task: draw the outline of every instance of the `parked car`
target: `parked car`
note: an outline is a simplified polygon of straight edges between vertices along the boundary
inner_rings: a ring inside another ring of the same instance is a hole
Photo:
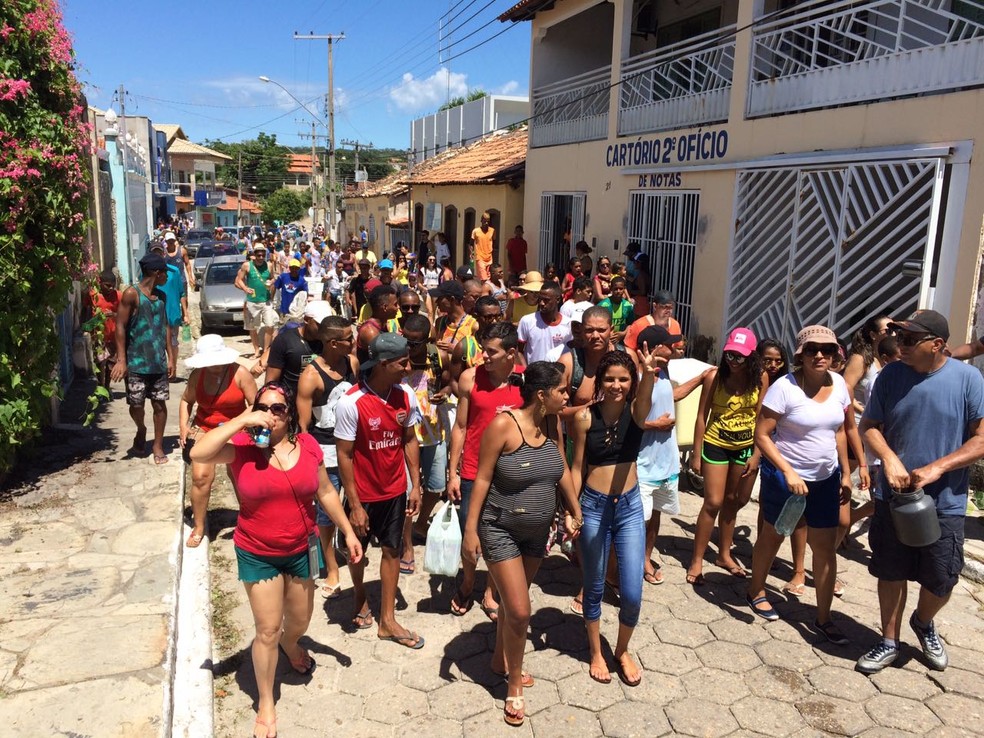
[[[189,258],[195,258],[198,250],[202,243],[213,241],[213,235],[211,230],[201,229],[192,229],[187,232],[184,241],[184,245],[188,252]]]
[[[244,293],[233,285],[238,272],[246,257],[239,254],[215,255],[205,270],[200,297],[201,327],[203,333],[220,328],[243,327],[243,309],[245,298]]]
[[[234,242],[230,241],[214,242],[216,241],[209,241],[201,244],[193,261],[193,271],[196,283],[199,288],[202,283],[202,279],[208,265],[215,256],[234,254],[240,253]]]

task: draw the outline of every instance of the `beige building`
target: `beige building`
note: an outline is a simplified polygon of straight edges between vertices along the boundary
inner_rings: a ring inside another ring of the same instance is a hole
[[[531,81],[533,114],[526,174],[526,232],[534,262],[565,262],[569,244],[582,238],[619,261],[628,242],[638,241],[650,260],[651,290],[668,289],[677,294],[678,315],[687,333],[719,343],[728,329],[742,324],[791,344],[800,326],[825,322],[845,339],[874,313],[904,316],[920,305],[948,314],[956,343],[977,328],[984,176],[971,154],[984,126],[984,2],[980,0],[759,0],[675,2],[671,0],[523,0],[500,17],[507,22],[531,21]]]

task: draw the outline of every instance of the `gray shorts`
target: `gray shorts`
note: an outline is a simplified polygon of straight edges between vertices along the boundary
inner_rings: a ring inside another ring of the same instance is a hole
[[[247,301],[245,304],[244,317],[244,322],[246,330],[258,330],[275,327],[278,321],[276,313],[271,305],[267,303],[256,303]]]

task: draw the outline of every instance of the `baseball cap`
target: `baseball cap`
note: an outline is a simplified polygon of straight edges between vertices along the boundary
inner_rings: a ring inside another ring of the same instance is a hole
[[[149,247],[149,251],[153,253],[157,253],[164,254],[165,252],[165,248],[162,243],[156,242],[152,242]]]
[[[729,335],[723,348],[723,352],[735,352],[746,357],[750,355],[757,347],[757,341],[756,337],[752,331],[746,328],[735,328]]]
[[[594,303],[587,301],[582,301],[574,304],[571,310],[570,320],[573,322],[582,323],[584,313],[589,309],[594,306]]]
[[[517,289],[532,292],[539,292],[542,287],[543,287],[544,281],[541,273],[537,271],[528,271],[522,284]]]
[[[174,233],[170,231],[166,231],[163,235],[163,237],[162,237],[164,241],[172,240],[176,240],[176,237]]]
[[[393,262],[389,259],[384,259],[378,262],[378,269],[388,269],[393,270],[394,266]]]
[[[641,331],[637,338],[637,346],[641,348],[644,344],[650,348],[660,345],[666,345],[671,346],[682,340],[682,335],[678,334],[671,334],[666,327],[659,325],[654,325],[648,327]]]
[[[302,266],[300,261],[296,259],[291,259],[288,264],[289,268],[298,267],[298,268]]]
[[[143,272],[156,271],[165,271],[167,266],[165,259],[160,254],[151,252],[146,254],[140,259],[139,264]]]
[[[377,335],[370,343],[368,347],[368,358],[361,363],[361,370],[366,372],[381,361],[387,361],[406,356],[408,352],[408,343],[404,337],[395,333],[385,332]]]
[[[797,334],[796,345],[794,355],[800,355],[806,343],[811,342],[839,346],[836,335],[829,327],[821,325],[812,325],[804,328]]]
[[[329,302],[325,300],[310,300],[307,304],[304,310],[304,317],[312,319],[319,324],[325,318],[335,314]]]
[[[925,332],[946,340],[949,340],[949,329],[947,319],[937,311],[925,309],[916,311],[905,320],[891,322],[888,327],[892,329],[916,332]]]
[[[473,277],[473,272],[470,267],[466,265],[461,265],[456,271],[456,275],[458,279],[469,279]]]
[[[449,297],[459,300],[463,299],[464,295],[464,288],[460,281],[450,280],[440,284],[437,288],[431,289],[429,291],[430,296],[434,298]]]

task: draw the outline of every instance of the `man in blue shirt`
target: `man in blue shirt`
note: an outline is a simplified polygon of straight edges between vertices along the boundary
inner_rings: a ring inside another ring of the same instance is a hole
[[[180,329],[181,325],[190,325],[187,315],[187,294],[186,285],[181,269],[171,263],[167,263],[167,281],[155,290],[165,295],[166,321],[171,328],[170,336],[171,344],[177,353]],[[151,246],[150,252],[166,257],[165,248],[158,244]]]
[[[963,568],[964,519],[966,512],[970,465],[984,457],[984,379],[978,369],[947,357],[945,351],[950,332],[945,317],[933,310],[919,310],[906,320],[888,324],[896,334],[902,360],[885,366],[874,384],[860,427],[865,442],[883,462],[874,492],[876,506],[869,533],[872,556],[868,571],[877,578],[884,639],[858,660],[856,670],[869,674],[878,672],[896,660],[909,580],[920,583],[919,600],[908,622],[916,634],[930,668],[941,671],[948,665],[947,653],[935,629],[934,617],[946,604]],[[889,502],[893,493],[921,488],[934,501],[942,535],[937,542],[919,548],[902,545],[895,532]]]
[[[280,290],[280,302],[279,311],[282,317],[289,313],[291,304],[299,292],[308,292],[307,280],[301,274],[302,263],[296,259],[291,259],[288,264],[288,272],[279,274],[274,284],[274,288]]]

